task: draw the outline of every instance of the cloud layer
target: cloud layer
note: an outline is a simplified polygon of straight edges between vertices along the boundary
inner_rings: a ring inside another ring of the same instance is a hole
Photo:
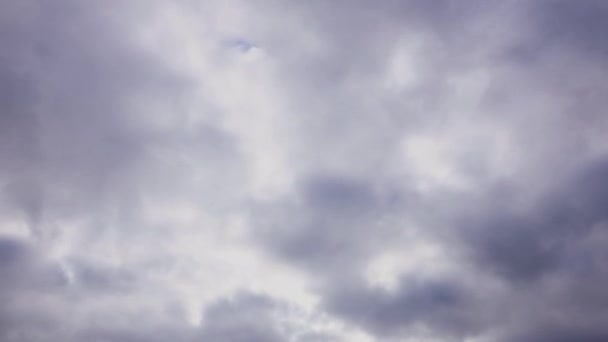
[[[231,342],[280,341],[607,341],[608,269],[608,125],[605,63],[608,4],[600,0],[478,1],[257,1],[112,1],[101,3],[29,0],[4,2],[0,8],[0,300],[0,341],[227,341]]]

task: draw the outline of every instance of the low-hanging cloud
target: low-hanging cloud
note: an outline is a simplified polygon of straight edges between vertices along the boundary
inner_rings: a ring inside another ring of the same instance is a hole
[[[415,0],[282,2],[278,1],[110,1],[102,3],[27,0],[0,4],[0,300],[0,340],[5,341],[301,341],[604,341],[607,337],[607,280],[608,127],[605,61],[608,5],[601,1],[421,1]]]

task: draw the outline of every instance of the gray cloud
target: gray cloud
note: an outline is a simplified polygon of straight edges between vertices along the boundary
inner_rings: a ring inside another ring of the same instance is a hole
[[[380,338],[387,338],[401,335],[420,336],[441,339],[459,340],[475,331],[482,323],[482,317],[475,317],[477,309],[471,294],[457,284],[449,283],[449,280],[427,281],[420,279],[402,279],[400,287],[393,293],[371,288],[337,289],[327,297],[327,306],[329,310],[367,328]]]
[[[289,323],[286,319],[292,309],[287,305],[266,296],[250,293],[238,293],[233,297],[219,301],[209,306],[205,312],[203,325],[198,338],[205,341],[288,341],[335,341],[331,335],[321,332],[307,331],[306,326],[302,332],[302,328]]]
[[[600,341],[606,337],[606,261],[607,163],[604,42],[606,5],[600,1],[413,1],[261,2],[112,1],[102,6],[66,0],[50,3],[31,0],[0,5],[0,232],[0,290],[0,339],[8,341],[393,341],[415,336],[441,341],[461,341],[471,337],[489,341]]]
[[[273,302],[269,299],[252,295],[244,295],[243,298],[239,298],[235,300],[216,304],[215,306],[210,307],[206,313],[206,323],[207,327],[203,329],[201,339],[206,340],[218,341],[222,340],[239,341],[281,341],[285,339],[274,324],[273,319],[267,316],[275,306]]]

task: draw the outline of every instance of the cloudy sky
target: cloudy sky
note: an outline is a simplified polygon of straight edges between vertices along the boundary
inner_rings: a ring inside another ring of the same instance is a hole
[[[409,342],[417,341],[516,342],[608,342],[608,1],[598,0],[310,0],[306,1],[262,0],[2,0],[0,6],[0,340],[4,342]]]

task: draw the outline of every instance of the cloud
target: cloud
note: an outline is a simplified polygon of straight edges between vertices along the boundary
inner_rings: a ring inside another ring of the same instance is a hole
[[[286,4],[276,1],[111,1],[103,6],[66,0],[51,3],[30,0],[0,5],[0,222],[0,286],[0,338],[4,341],[400,341],[417,338],[434,341],[600,341],[606,334],[606,245],[607,163],[604,42],[606,5],[599,1],[417,1],[312,1]]]
[[[335,341],[335,337],[326,331],[319,330],[320,325],[315,326],[314,319],[307,318],[303,312],[298,312],[297,308],[292,307],[287,303],[276,300],[270,297],[259,294],[241,292],[212,304],[206,310],[203,319],[203,325],[198,338],[202,340],[221,341],[221,340],[242,341]],[[303,325],[300,319],[305,319],[307,324]]]

